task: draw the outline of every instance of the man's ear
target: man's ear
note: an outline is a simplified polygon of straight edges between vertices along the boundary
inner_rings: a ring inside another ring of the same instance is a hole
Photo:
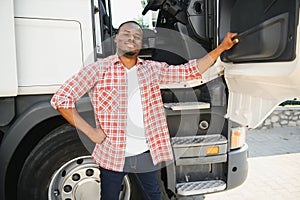
[[[118,37],[117,39],[118,35],[118,34],[117,34],[113,36],[113,39],[116,44],[117,42]]]

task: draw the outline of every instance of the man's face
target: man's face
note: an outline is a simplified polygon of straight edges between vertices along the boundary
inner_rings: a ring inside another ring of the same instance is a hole
[[[121,56],[132,57],[136,57],[138,54],[142,46],[142,42],[143,34],[141,29],[137,24],[131,23],[126,23],[128,24],[124,24],[120,29],[119,32],[116,36],[115,42],[116,40],[118,54]]]

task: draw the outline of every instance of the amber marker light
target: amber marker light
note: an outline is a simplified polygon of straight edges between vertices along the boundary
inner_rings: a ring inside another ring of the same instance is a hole
[[[206,155],[214,155],[219,154],[219,146],[213,146],[209,147],[206,147]]]
[[[235,128],[232,128],[231,141],[231,149],[234,149],[242,147],[245,144],[246,140],[246,128],[244,127],[239,127]]]

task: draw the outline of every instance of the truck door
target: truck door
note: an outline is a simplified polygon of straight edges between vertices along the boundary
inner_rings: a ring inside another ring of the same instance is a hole
[[[219,5],[219,37],[221,41],[228,31],[238,33],[239,43],[230,50],[221,55],[221,59],[225,68],[225,78],[228,86],[229,94],[227,117],[233,121],[237,122],[250,128],[254,128],[260,124],[280,103],[286,100],[300,99],[300,89],[299,30],[298,22],[299,4],[299,0],[253,0],[249,1],[239,0],[220,0]]]

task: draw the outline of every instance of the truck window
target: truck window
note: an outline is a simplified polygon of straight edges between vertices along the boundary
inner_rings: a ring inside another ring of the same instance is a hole
[[[127,21],[132,20],[138,22],[143,28],[147,29],[151,29],[153,30],[155,28],[157,19],[158,11],[149,11],[146,15],[142,15],[142,12],[144,8],[147,3],[147,0],[121,0],[123,1],[115,0],[111,0],[112,23],[112,24],[114,28],[118,28],[121,23]]]

